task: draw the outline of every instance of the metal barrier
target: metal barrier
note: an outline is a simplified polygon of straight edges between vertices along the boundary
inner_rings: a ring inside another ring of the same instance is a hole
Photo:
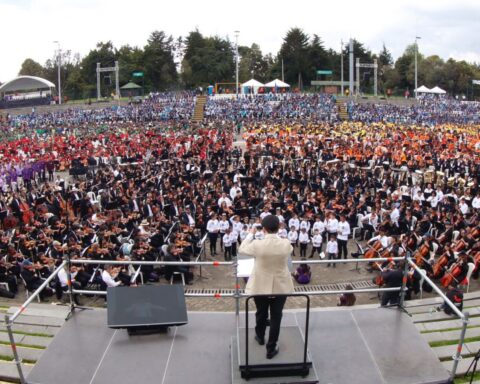
[[[468,325],[469,319],[469,313],[467,312],[464,313],[460,311],[436,285],[412,260],[409,256],[407,259],[408,264],[412,266],[416,270],[444,301],[462,321],[462,327],[458,346],[455,355],[453,359],[454,360],[450,377],[452,381],[452,383],[455,376],[458,365],[458,363],[461,359],[461,354],[465,338],[466,330]]]
[[[237,261],[197,261],[191,262],[175,261],[133,261],[97,260],[83,260],[66,258],[43,283],[21,306],[14,314],[5,316],[5,321],[15,362],[21,383],[26,383],[12,330],[13,323],[18,317],[51,281],[56,278],[61,269],[67,267],[67,280],[70,308],[68,319],[75,309],[74,294],[106,295],[106,291],[78,290],[73,288],[70,270],[71,265],[87,264],[116,265],[141,265],[158,266],[165,265],[176,266],[214,266],[226,266],[237,267]],[[294,292],[288,296],[332,295],[352,293],[401,292],[399,307],[403,307],[406,289],[408,265],[412,266],[418,273],[423,273],[411,259],[409,255],[405,257],[358,259],[310,260],[292,261],[292,264],[323,264],[363,263],[400,261],[405,260],[404,276],[401,287],[381,288],[371,288],[347,290],[337,290],[301,292]],[[452,380],[454,378],[461,355],[462,348],[468,323],[468,312],[462,313],[428,277],[424,276],[425,280],[445,302],[463,322],[460,339],[451,373]],[[251,296],[240,292],[239,278],[236,276],[235,294],[207,293],[185,294],[186,297],[222,298],[234,298],[236,303],[236,316],[239,317],[240,299]]]
[[[68,263],[65,259],[59,267],[55,269],[53,273],[49,276],[35,292],[31,294],[24,304],[22,304],[18,310],[11,316],[7,314],[5,316],[5,322],[11,346],[12,351],[17,369],[19,374],[19,379],[22,384],[27,383],[25,379],[21,365],[21,360],[19,357],[13,333],[12,328],[14,322],[18,317],[28,306],[33,300],[35,300],[40,293],[52,280],[56,278],[61,269],[65,267]],[[69,298],[73,301],[73,295]],[[69,281],[70,283],[70,276]]]

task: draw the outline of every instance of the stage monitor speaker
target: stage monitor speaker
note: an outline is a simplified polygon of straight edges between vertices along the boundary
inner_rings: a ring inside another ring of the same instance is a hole
[[[171,326],[177,326],[187,324],[188,320],[183,286],[179,285],[163,285],[159,286],[149,285],[137,287],[108,287],[107,292],[107,319],[108,327],[115,329],[126,328],[130,334],[148,333],[164,331]]]

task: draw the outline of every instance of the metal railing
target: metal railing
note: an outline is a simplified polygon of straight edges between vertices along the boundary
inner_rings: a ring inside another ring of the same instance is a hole
[[[106,291],[74,289],[70,269],[72,265],[90,264],[101,265],[136,265],[140,267],[143,265],[154,266],[206,266],[220,267],[218,266],[237,267],[237,261],[138,261],[130,260],[126,261],[106,260],[83,260],[67,258],[60,264],[36,291],[32,293],[29,297],[13,315],[6,315],[5,320],[11,346],[20,381],[23,384],[27,383],[24,375],[13,334],[12,327],[14,322],[18,317],[52,280],[56,278],[62,268],[67,268],[67,283],[70,306],[70,312],[67,319],[75,309],[74,295],[78,294],[101,295],[106,295]],[[303,264],[327,264],[366,263],[400,261],[405,261],[404,275],[401,287],[367,288],[348,290],[343,289],[335,290],[315,290],[307,292],[293,292],[288,296],[301,296],[310,295],[315,296],[360,293],[400,292],[400,299],[399,306],[403,307],[405,297],[408,267],[410,265],[423,276],[426,281],[463,322],[460,338],[451,373],[451,378],[455,378],[458,362],[461,358],[461,353],[468,323],[468,312],[462,313],[435,284],[432,280],[423,274],[422,270],[414,263],[410,257],[400,257],[357,259],[311,260],[292,261],[292,265]],[[235,272],[236,282],[234,293],[186,293],[185,297],[208,298],[234,298],[236,303],[236,316],[239,317],[240,307],[240,299],[251,296],[240,292],[239,278]]]
[[[455,376],[459,361],[461,360],[461,353],[462,351],[466,333],[466,331],[469,321],[469,313],[460,311],[454,304],[436,285],[426,274],[423,270],[422,270],[414,263],[409,256],[407,259],[408,264],[412,266],[425,280],[435,291],[444,301],[445,304],[449,306],[452,311],[462,320],[462,325],[460,337],[457,349],[453,358],[453,364],[450,379],[451,377],[452,383]]]

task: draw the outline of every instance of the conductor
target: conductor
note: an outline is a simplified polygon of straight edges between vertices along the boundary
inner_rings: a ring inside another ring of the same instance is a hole
[[[288,259],[293,249],[289,241],[278,236],[279,220],[276,215],[267,215],[262,221],[262,226],[266,234],[263,240],[254,240],[256,230],[254,226],[239,248],[239,253],[255,257],[255,262],[253,270],[246,287],[246,294],[251,295],[269,295],[254,297],[257,310],[256,315],[255,340],[261,345],[265,344],[265,337],[268,315],[270,310],[270,328],[268,341],[266,345],[267,359],[271,359],[280,352],[277,343],[279,336],[283,308],[286,301],[286,296],[275,296],[275,294],[287,294],[293,292],[294,288],[291,276],[288,267]]]

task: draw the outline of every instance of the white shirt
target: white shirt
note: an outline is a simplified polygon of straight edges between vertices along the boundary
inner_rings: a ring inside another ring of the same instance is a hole
[[[348,222],[346,221],[344,222],[339,222],[337,231],[338,233],[337,238],[340,240],[344,240],[344,241],[348,240],[348,236],[350,235],[350,226]]]
[[[297,239],[298,239],[298,235],[297,231],[289,231],[288,234],[288,240],[292,243],[296,243]]]
[[[242,191],[240,187],[235,187],[235,186],[230,189],[230,196],[232,200],[234,200],[238,193],[239,192],[241,193]]]
[[[313,247],[320,247],[322,243],[323,240],[322,235],[318,234],[316,235],[314,235],[312,239],[312,243]]]
[[[300,223],[300,229],[305,228],[307,231],[308,232],[310,228],[311,225],[309,221],[303,220]]]
[[[429,202],[432,208],[436,208],[440,199],[439,200],[438,195],[436,196],[430,195],[432,196],[428,197],[427,202]]]
[[[243,225],[240,221],[231,221],[233,231],[234,231],[238,234],[242,231]]]
[[[473,197],[472,203],[472,207],[476,209],[480,209],[480,197],[475,197],[474,199]]]
[[[390,214],[390,217],[392,221],[392,223],[398,226],[398,220],[400,216],[400,212],[399,212],[398,208],[394,208]]]
[[[315,221],[312,228],[312,231],[318,230],[320,235],[321,234],[325,231],[325,223],[321,221]]]
[[[365,215],[362,221],[369,224],[370,225],[376,230],[378,223],[378,215],[372,216],[371,212],[370,214]]]
[[[392,241],[390,237],[386,236],[381,236],[379,235],[372,238],[368,241],[368,244],[372,244],[376,241],[379,240],[381,243],[383,248],[388,248],[390,245]]]
[[[210,219],[207,223],[207,231],[210,233],[218,233],[219,229],[220,229],[219,225],[219,221],[216,219]]]
[[[285,220],[283,216],[284,215],[279,214],[281,215],[276,215],[278,218],[280,223],[284,223],[285,221]]]
[[[240,239],[241,241],[245,240],[245,239],[249,233],[249,232],[248,228],[247,230],[242,230],[240,233]]]
[[[219,229],[220,233],[225,233],[227,229],[228,229],[230,225],[228,221],[226,220],[220,220],[218,224],[219,225]]]
[[[294,225],[295,229],[299,229],[300,223],[298,219],[296,218],[291,218],[288,223],[288,227],[291,228],[292,228]]]
[[[223,243],[225,247],[231,247],[233,241],[232,240],[232,233],[223,235]]]
[[[102,278],[103,282],[108,286],[106,287],[115,287],[120,285],[122,283],[119,281],[115,281],[110,274],[110,273],[105,270],[102,273]]]
[[[260,214],[260,217],[263,221],[263,217],[264,218],[269,215],[271,215],[271,213],[267,211],[266,213],[265,211]]]
[[[338,220],[335,218],[331,219],[328,219],[326,224],[326,228],[329,233],[337,233],[338,227]]]
[[[63,268],[59,271],[58,276],[59,280],[62,287],[66,287],[68,284],[68,278],[67,271]],[[75,273],[71,273],[71,278],[73,282],[78,272],[73,272]]]
[[[288,234],[287,235],[287,230],[285,228],[281,228],[280,230],[279,228],[278,235],[279,237],[285,239],[287,238]]]
[[[232,202],[229,197],[220,197],[218,200],[218,206],[221,206],[223,202],[225,202],[227,206],[227,207],[231,207],[232,206]]]
[[[265,235],[262,229],[261,231],[257,231],[255,234],[255,240],[261,240],[265,238]]]
[[[310,240],[309,236],[307,232],[303,233],[304,232],[300,232],[298,236],[300,244],[301,243],[307,244],[311,241]]]
[[[338,243],[335,241],[331,240],[327,242],[326,252],[328,253],[332,253],[337,254],[338,252]]]
[[[240,234],[239,230],[238,232],[233,229],[232,230],[230,234],[230,237],[233,245],[234,242],[236,244],[238,242],[239,232]]]
[[[464,202],[465,203],[460,203],[459,206],[460,210],[464,216],[465,215],[468,214],[469,210],[469,209],[468,205]]]

